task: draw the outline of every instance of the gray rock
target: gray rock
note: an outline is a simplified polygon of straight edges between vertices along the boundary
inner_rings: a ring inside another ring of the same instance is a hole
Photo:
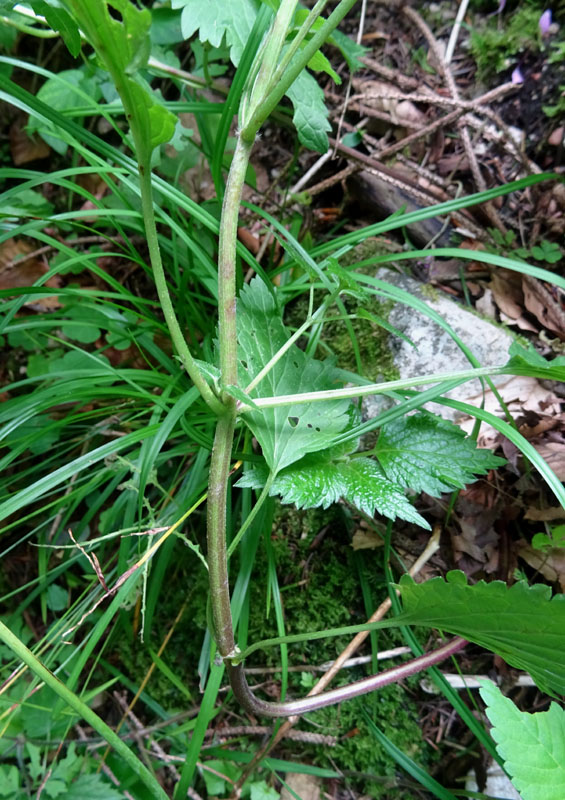
[[[412,341],[417,349],[398,337],[390,335],[389,346],[401,378],[469,369],[472,365],[448,333],[436,322],[406,305],[396,303],[387,320]],[[508,361],[508,350],[513,340],[512,335],[502,328],[478,316],[466,308],[429,287],[429,291],[420,283],[410,277],[385,269],[379,269],[376,277],[406,291],[424,302],[431,309],[442,317],[473,353],[482,366],[500,366]],[[446,396],[458,400],[464,400],[481,392],[481,382],[477,379],[464,383],[453,390]],[[375,396],[367,399],[364,405],[365,414],[374,416],[389,404],[384,397]],[[427,408],[449,419],[454,419],[460,416],[459,412],[437,404],[427,404]],[[493,381],[495,385],[503,383],[509,379],[505,376],[494,376]]]

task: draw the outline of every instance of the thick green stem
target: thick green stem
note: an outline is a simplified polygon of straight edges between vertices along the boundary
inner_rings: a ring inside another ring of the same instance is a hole
[[[223,202],[219,241],[218,309],[219,323],[219,341],[221,380],[224,386],[237,385],[237,342],[236,319],[236,261],[237,229],[241,197],[251,150],[253,142],[246,143],[238,139],[229,174]]]
[[[207,541],[210,595],[214,623],[216,643],[220,654],[224,658],[233,653],[235,645],[230,603],[230,595],[226,543],[226,505],[231,455],[235,423],[235,411],[232,407],[218,419],[211,459],[207,508]]]
[[[192,381],[209,407],[217,414],[223,412],[223,406],[206,382],[187,345],[175,313],[169,293],[162,262],[156,227],[152,192],[151,175],[148,165],[140,163],[140,185],[143,215],[150,260],[160,303],[173,343],[183,365]]]

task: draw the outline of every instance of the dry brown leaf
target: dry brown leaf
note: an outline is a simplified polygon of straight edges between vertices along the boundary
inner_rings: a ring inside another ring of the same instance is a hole
[[[379,111],[389,113],[393,124],[401,126],[405,124],[411,127],[424,125],[427,117],[409,100],[403,100],[398,97],[399,93],[397,88],[391,84],[379,81],[365,81],[363,88],[362,100],[364,104],[370,105]]]
[[[9,239],[0,245],[0,290],[14,289],[31,286],[49,270],[48,265],[37,257],[25,258],[36,249],[23,239]],[[56,296],[48,297],[35,297],[26,303],[26,307],[42,311],[47,311],[62,307]],[[54,276],[43,285],[53,288],[58,288],[62,285],[59,277]]]
[[[491,319],[496,319],[496,306],[493,297],[493,292],[487,288],[481,298],[476,301],[476,309],[485,316]]]
[[[518,318],[513,318],[508,316],[504,312],[500,311],[500,320],[504,323],[510,325],[514,325],[520,329],[537,333],[539,329],[530,321],[523,316],[519,316]]]
[[[528,565],[537,570],[549,581],[553,583],[559,582],[561,589],[565,591],[565,548],[551,548],[542,552],[533,548],[526,541],[522,540],[518,544],[518,554]]]
[[[559,442],[545,442],[534,443],[534,446],[539,455],[543,457],[555,473],[559,480],[565,481],[565,443]]]
[[[541,282],[536,279],[526,275],[523,278],[524,300],[526,308],[535,316],[544,327],[556,333],[561,340],[565,340],[565,313],[561,307],[560,303],[555,299],[551,293]]]
[[[502,384],[497,384],[497,389],[514,419],[527,411],[532,411],[542,416],[561,416],[561,401],[551,390],[545,388],[534,378],[523,376],[512,376]],[[478,440],[479,446],[492,448],[500,441],[500,435],[494,428],[482,422]],[[493,392],[489,390],[484,393],[484,409],[500,417],[504,417],[504,412]],[[480,408],[483,403],[483,392],[465,399],[467,403]],[[470,418],[459,423],[462,429],[470,434],[475,420]]]
[[[384,542],[383,538],[373,531],[369,530],[358,529],[353,536],[352,541],[352,546],[353,550],[374,549],[383,546]]]
[[[24,127],[25,122],[20,118],[10,126],[10,144],[12,160],[15,166],[19,166],[40,159],[46,158],[50,152],[50,148],[43,139],[36,135],[32,137],[28,135]]]
[[[522,317],[524,306],[524,298],[521,285],[521,281],[516,281],[514,275],[508,275],[509,270],[497,270],[493,272],[490,285],[494,299],[500,311],[513,320],[517,320]]]
[[[565,509],[561,507],[551,507],[539,509],[531,507],[525,511],[525,519],[536,521],[551,521],[565,519]]]
[[[302,800],[320,800],[321,794],[321,784],[320,779],[316,776],[299,773],[293,773],[287,772],[285,778],[286,787],[283,787],[281,794],[281,800],[289,800],[298,797]]]

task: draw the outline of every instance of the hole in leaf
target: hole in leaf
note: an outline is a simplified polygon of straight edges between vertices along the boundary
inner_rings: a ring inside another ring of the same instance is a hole
[[[108,11],[111,17],[115,20],[121,23],[123,23],[123,17],[119,10],[109,3],[108,4]]]
[[[307,426],[307,427],[311,429],[313,427],[312,424],[308,423]]]
[[[320,427],[315,426],[317,427],[314,429],[318,432],[322,431],[321,430]]]
[[[299,418],[294,416],[292,417],[288,417],[288,421],[291,427],[294,428],[298,425],[299,421]]]
[[[240,362],[244,369],[246,369],[248,368],[248,364],[247,361],[243,360],[240,361],[242,362]]]

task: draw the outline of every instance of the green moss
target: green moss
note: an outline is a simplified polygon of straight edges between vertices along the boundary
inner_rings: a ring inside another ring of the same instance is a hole
[[[271,539],[283,604],[287,632],[301,632],[363,622],[366,617],[347,521],[339,507],[301,511],[280,505],[275,516]],[[409,796],[394,788],[396,769],[394,761],[383,751],[367,729],[360,709],[365,709],[398,747],[424,765],[434,757],[422,741],[417,707],[401,686],[391,686],[371,695],[308,715],[299,725],[301,730],[337,736],[337,744],[330,748],[298,742],[285,742],[276,754],[287,759],[343,770],[352,773],[347,779],[354,791],[369,797],[399,800]],[[277,635],[273,612],[266,618],[265,581],[268,565],[264,547],[259,547],[251,587],[249,641],[255,641]],[[295,644],[288,649],[290,665],[316,665],[335,658],[349,641],[349,636]],[[385,596],[386,588],[378,554],[366,555],[375,563],[364,572],[376,602]],[[280,664],[280,653],[277,647],[254,654],[247,665],[275,666]],[[400,644],[401,634],[392,630],[379,633],[379,646],[383,649]],[[362,678],[368,673],[362,668],[343,671],[333,685],[338,685]],[[301,684],[301,673],[290,673],[290,694],[296,698],[308,692]],[[315,548],[310,547],[319,531],[325,531],[324,537]],[[253,676],[258,683],[261,676]]]
[[[484,25],[471,31],[470,48],[476,62],[480,79],[484,80],[512,66],[517,56],[525,51],[539,52],[541,45],[539,22],[541,11],[541,5],[525,5],[518,8],[512,13],[497,17],[486,17]]]

